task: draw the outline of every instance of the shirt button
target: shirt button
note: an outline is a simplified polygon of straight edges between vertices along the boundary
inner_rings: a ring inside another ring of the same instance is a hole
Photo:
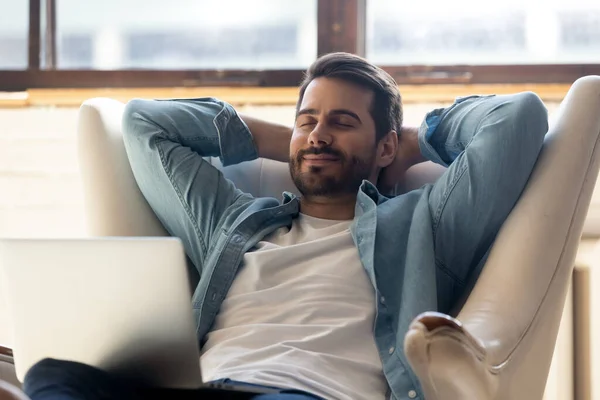
[[[234,235],[233,240],[234,243],[238,243],[238,244],[242,242],[243,240],[242,236],[240,235]]]
[[[392,347],[389,348],[389,353],[390,355],[394,353],[395,349],[396,348],[392,346]]]
[[[412,390],[411,389],[408,393],[408,397],[412,399],[416,398],[417,394],[416,391]]]
[[[380,302],[383,304],[385,304],[385,300],[384,296],[381,296],[380,298]]]

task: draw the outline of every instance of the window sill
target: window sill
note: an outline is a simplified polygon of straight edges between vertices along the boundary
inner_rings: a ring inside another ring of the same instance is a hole
[[[0,108],[43,106],[77,107],[87,99],[95,97],[109,97],[125,102],[134,97],[151,98],[168,98],[217,97],[229,102],[234,105],[271,105],[288,106],[296,104],[298,89],[294,87],[207,87],[185,88],[93,88],[71,89],[31,89],[26,92],[10,93],[0,93]],[[535,91],[544,101],[561,101],[569,89],[570,84],[456,84],[454,85],[399,85],[404,104],[415,103],[443,103],[452,102],[456,97],[473,94],[506,94],[524,91]]]

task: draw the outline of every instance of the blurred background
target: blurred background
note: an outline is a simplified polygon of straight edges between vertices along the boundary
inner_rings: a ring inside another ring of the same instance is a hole
[[[54,30],[47,32],[47,6],[42,9],[42,69],[80,69],[105,70],[139,68],[154,69],[305,69],[319,53],[318,11],[323,11],[331,1],[319,5],[317,0],[222,0],[217,3],[205,0],[174,0],[167,5],[161,0],[108,0],[98,1],[57,0],[41,4],[53,4]],[[600,2],[593,0],[550,1],[526,0],[506,0],[494,3],[472,0],[438,1],[366,0],[362,26],[350,27],[340,20],[333,33],[359,30],[362,52],[373,62],[386,66],[471,64],[480,65],[562,64],[597,63],[600,52]],[[29,1],[1,0],[0,5],[2,23],[0,27],[0,69],[24,69],[28,67]],[[355,14],[351,2],[341,2],[343,14]],[[54,37],[55,49],[48,49],[48,33]],[[54,52],[54,60],[48,63],[48,52]]]
[[[242,112],[292,125],[298,84],[305,70],[318,55],[336,51],[354,52],[385,68],[398,82],[404,101],[406,125],[418,125],[427,111],[450,104],[456,96],[478,93],[511,93],[526,90],[536,91],[545,101],[552,117],[570,85],[581,76],[600,73],[600,0],[505,0],[494,3],[470,0],[221,0],[217,2],[205,0],[0,0],[0,237],[74,237],[86,235],[76,145],[77,111],[84,99],[101,96],[119,99],[213,96],[227,100]],[[595,301],[593,288],[600,262],[600,193],[597,189],[590,211],[580,250],[572,296],[584,296],[586,319],[568,300],[548,384],[546,399],[600,399],[600,344],[590,338],[600,337],[600,301]],[[0,344],[10,344],[9,326],[0,300]]]

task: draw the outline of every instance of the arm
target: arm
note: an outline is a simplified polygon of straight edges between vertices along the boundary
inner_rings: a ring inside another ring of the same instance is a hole
[[[292,128],[282,125],[265,121],[246,115],[239,115],[252,133],[259,157],[284,162],[289,162],[289,149],[292,133]]]
[[[471,273],[484,258],[503,223],[516,203],[527,182],[542,146],[548,127],[547,112],[541,100],[533,92],[504,96],[474,96],[459,100],[449,108],[436,110],[429,113],[419,130],[418,138],[421,151],[426,158],[449,168],[430,190],[429,199],[437,269],[451,279],[460,288],[464,286]]]
[[[415,127],[402,127],[398,135],[398,149],[393,162],[387,167],[381,171],[377,184],[378,188],[382,194],[389,194],[392,198],[400,185],[401,188],[404,184],[406,172],[414,165],[427,161],[421,152],[418,139],[419,128]]]
[[[230,105],[215,99],[202,98],[175,100],[134,100],[128,103],[123,114],[122,126],[124,142],[135,179],[142,193],[162,224],[170,234],[181,239],[188,255],[200,273],[204,258],[211,243],[214,232],[218,232],[226,216],[231,214],[232,210],[242,211],[252,200],[251,196],[240,191],[203,157],[220,157],[225,166],[257,158],[258,154],[252,137],[247,127]]]

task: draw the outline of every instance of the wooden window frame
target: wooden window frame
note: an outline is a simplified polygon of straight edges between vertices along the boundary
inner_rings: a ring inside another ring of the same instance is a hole
[[[0,70],[0,91],[19,91],[37,88],[98,88],[173,87],[294,87],[301,82],[304,70],[294,70],[56,70],[56,2],[61,0],[29,0],[28,70]],[[452,84],[571,83],[583,75],[600,75],[600,64],[530,64],[526,65],[468,65],[434,66],[426,65],[400,66],[382,65],[381,67],[390,73],[400,85]],[[317,0],[317,52],[320,55],[340,50],[365,56],[366,16],[366,0]],[[45,6],[44,20],[42,25],[42,1]],[[43,69],[42,64],[42,36],[44,40]]]

